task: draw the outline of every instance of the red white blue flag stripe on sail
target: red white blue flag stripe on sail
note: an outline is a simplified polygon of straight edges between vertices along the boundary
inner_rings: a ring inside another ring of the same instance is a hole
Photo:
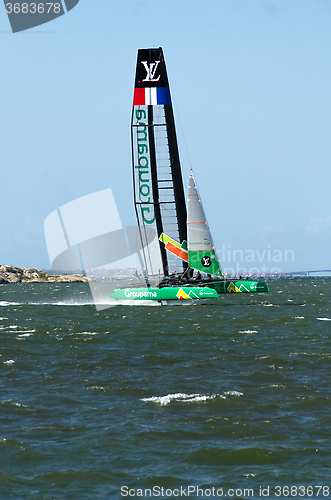
[[[143,88],[134,88],[134,96],[133,105],[164,105],[171,104],[170,92],[169,87],[147,87]]]

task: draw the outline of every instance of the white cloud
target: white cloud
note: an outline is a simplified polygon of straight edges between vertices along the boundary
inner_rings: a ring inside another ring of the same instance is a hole
[[[324,216],[326,217],[319,216],[315,216],[310,218],[308,227],[307,228],[308,230],[316,233],[320,233],[331,229],[331,216]]]

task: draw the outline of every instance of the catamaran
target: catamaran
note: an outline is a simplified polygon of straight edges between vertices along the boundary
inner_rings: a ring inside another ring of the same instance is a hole
[[[223,275],[217,256],[192,170],[189,177],[187,205],[185,198],[170,90],[162,48],[138,49],[131,126],[134,203],[141,242],[141,247],[146,273],[146,285],[139,288],[115,289],[110,297],[116,299],[167,301],[201,299],[217,297],[222,293],[259,292],[269,292],[268,286],[263,282],[243,280],[227,280]]]

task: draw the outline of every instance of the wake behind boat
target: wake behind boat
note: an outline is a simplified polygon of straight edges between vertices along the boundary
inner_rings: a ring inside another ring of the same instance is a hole
[[[138,50],[131,127],[134,202],[141,243],[141,249],[146,271],[146,287],[117,289],[109,296],[114,299],[145,300],[155,300],[159,301],[200,299],[218,297],[220,293],[261,292],[269,291],[268,286],[262,282],[243,280],[225,280],[216,253],[192,170],[189,177],[188,198],[186,205],[170,91],[162,48]]]

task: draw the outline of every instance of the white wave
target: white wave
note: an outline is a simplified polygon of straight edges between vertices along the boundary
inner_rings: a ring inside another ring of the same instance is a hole
[[[248,333],[246,334],[258,333],[258,331],[256,330],[242,330],[244,331],[239,331],[239,333]]]
[[[191,300],[164,300],[160,301],[154,300],[136,300],[122,299],[124,300],[118,299],[108,299],[108,302],[99,303],[95,303],[96,306],[108,307],[121,306],[136,306],[153,307],[168,306],[175,307],[179,306],[182,307],[187,306],[191,307],[199,305],[199,301]]]
[[[22,305],[22,303],[17,302],[1,301],[0,302],[0,307],[3,306],[3,307],[17,305]],[[5,317],[4,319],[6,319]]]
[[[213,399],[217,397],[224,399],[227,399],[223,396],[218,394],[204,395],[196,393],[192,394],[178,393],[173,394],[169,394],[164,396],[154,396],[150,398],[142,398],[141,401],[158,403],[162,405],[166,405],[170,403],[174,400],[184,402],[202,402]]]
[[[243,393],[238,391],[228,391],[223,393],[226,395],[235,396],[243,396]]]
[[[1,400],[2,405],[3,404],[7,404],[8,403],[14,406],[20,407],[24,407],[26,408],[27,406],[23,404],[19,403],[12,402],[12,400],[10,399],[8,400]]]
[[[303,319],[306,317],[302,316],[297,316],[293,319]]]
[[[23,303],[16,302],[0,301],[0,307],[20,305],[39,306],[43,306],[47,305],[51,306],[70,307],[95,306],[95,307],[108,308],[116,306],[139,306],[158,307],[166,305],[177,306],[190,306],[197,305],[192,301],[161,301],[161,302],[153,300],[131,300],[109,299],[101,303],[92,301],[80,302],[65,301],[53,302],[21,302]],[[0,318],[0,319],[9,319],[7,318]]]
[[[216,394],[215,394],[208,396],[209,395],[204,395],[198,396],[191,398],[185,400],[185,402],[200,402],[209,400],[214,399],[219,395]],[[222,396],[219,396],[223,399],[226,399]]]
[[[139,306],[158,307],[167,304],[162,304],[159,302],[155,300],[132,300],[124,299],[126,300],[116,299],[108,299],[108,301],[103,303],[97,303],[94,305],[98,306],[98,305],[103,307],[128,306]],[[167,301],[162,301],[165,302]]]
[[[5,361],[2,363],[10,365],[15,363],[16,362],[12,359]]]
[[[16,302],[0,301],[0,307],[3,306],[26,305],[33,306],[42,306],[46,305],[55,306],[80,306],[95,305],[93,301],[79,302],[75,302],[68,300],[69,301],[50,302],[52,301],[46,302],[21,302],[23,303]],[[0,318],[0,320],[3,319],[9,319],[7,318]]]
[[[6,320],[9,318],[4,317],[0,317],[0,320]]]
[[[33,333],[31,333],[25,332],[27,333],[23,333],[19,335],[18,334],[18,338],[23,338],[28,337],[33,335]],[[16,333],[18,333],[17,331]]]
[[[324,321],[331,321],[331,318],[316,318],[317,320]]]
[[[94,305],[94,302],[90,301],[86,302],[79,302],[65,301],[62,301],[58,302],[54,302],[34,303],[29,303],[29,305],[41,305],[60,306],[70,307],[73,306],[81,306]]]
[[[159,403],[163,405],[169,404],[172,400],[181,400],[190,398],[198,396],[198,394],[192,394],[188,395],[183,393],[177,393],[173,394],[169,394],[165,396],[154,396],[150,398],[142,398],[141,400],[145,402],[152,402]]]
[[[73,335],[98,335],[98,332],[91,332],[85,331],[83,332],[77,332],[70,334]]]

